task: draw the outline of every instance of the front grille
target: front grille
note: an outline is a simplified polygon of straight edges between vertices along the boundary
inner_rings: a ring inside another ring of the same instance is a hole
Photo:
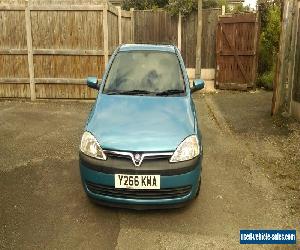
[[[164,152],[166,153],[160,152],[156,153],[140,152],[131,152],[113,151],[105,150],[104,152],[108,158],[116,159],[121,159],[130,160],[128,161],[132,162],[132,155],[138,154],[143,155],[143,162],[147,161],[156,160],[169,160],[173,153],[171,152]]]
[[[188,195],[191,191],[191,185],[187,186],[172,188],[166,188],[154,190],[146,190],[124,189],[117,189],[112,186],[108,186],[89,182],[86,182],[87,188],[93,193],[102,195],[106,196],[117,197],[132,199],[162,199],[179,198]]]
[[[117,153],[106,151],[105,152],[105,153],[108,157],[113,158],[120,158],[129,159],[131,162],[131,156],[127,155],[122,155]],[[169,160],[171,156],[172,155],[157,155],[153,154],[155,155],[147,156],[144,157],[144,161],[147,160],[165,159]]]

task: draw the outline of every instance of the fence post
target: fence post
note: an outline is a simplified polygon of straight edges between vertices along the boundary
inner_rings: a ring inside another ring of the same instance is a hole
[[[134,8],[130,8],[131,16],[131,38],[133,44],[135,42],[135,38],[134,25]]]
[[[225,5],[222,5],[222,15],[225,15],[226,14],[226,10]]]
[[[181,51],[182,45],[182,18],[181,13],[179,13],[178,20],[178,46],[177,44],[179,51]]]
[[[256,88],[257,71],[258,65],[258,57],[259,39],[259,35],[260,31],[259,24],[260,20],[259,22],[260,17],[259,16],[259,12],[256,13],[255,29],[255,35],[253,47],[255,51],[255,59],[253,61],[252,73],[253,81],[253,85],[252,89],[255,90]]]
[[[28,65],[29,72],[30,86],[30,93],[31,101],[35,101],[36,99],[35,87],[34,72],[33,58],[32,47],[32,38],[31,23],[30,4],[28,1],[29,0],[26,0],[25,3],[26,6],[25,11],[26,32],[27,41],[27,45]]]
[[[201,55],[202,37],[202,0],[198,0],[198,16],[197,33],[197,38],[196,55],[196,63],[195,74],[195,78],[200,78],[201,76]]]
[[[103,30],[104,46],[104,52],[105,66],[105,68],[108,62],[108,52],[109,54],[108,47],[108,4],[106,3],[104,4],[103,13]]]
[[[122,43],[122,18],[121,7],[119,6],[117,6],[118,12],[118,27],[119,41],[119,45],[123,44]]]
[[[275,76],[272,104],[272,109],[271,114],[274,115],[280,112],[285,111],[286,107],[286,96],[287,92],[286,85],[286,77],[288,73],[287,69],[288,65],[288,60],[290,59],[291,33],[292,30],[291,25],[291,20],[293,16],[288,14],[292,12],[291,8],[293,7],[290,1],[284,2],[283,13],[281,23],[281,30],[279,46],[279,50],[277,58],[277,62]]]

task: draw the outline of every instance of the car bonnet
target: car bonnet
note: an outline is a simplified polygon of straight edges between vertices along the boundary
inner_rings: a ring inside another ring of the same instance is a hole
[[[153,152],[174,151],[183,139],[190,135],[195,133],[194,118],[194,113],[191,108],[189,96],[174,97],[172,96],[167,97],[149,96],[110,95],[103,94],[99,96],[86,127],[86,129],[95,136],[103,149],[112,150],[143,152]]]

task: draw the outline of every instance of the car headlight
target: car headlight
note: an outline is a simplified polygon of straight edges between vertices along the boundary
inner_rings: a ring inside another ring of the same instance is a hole
[[[85,131],[82,137],[81,141],[80,150],[85,154],[94,158],[100,159],[102,160],[106,160],[107,158],[105,154],[94,136],[89,132]]]
[[[200,154],[200,148],[198,140],[196,135],[191,135],[182,141],[173,154],[170,160],[170,162],[177,162],[186,161],[194,158]]]

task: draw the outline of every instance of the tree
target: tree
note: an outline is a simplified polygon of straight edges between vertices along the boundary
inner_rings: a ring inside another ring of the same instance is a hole
[[[248,5],[244,6],[241,2],[241,4],[236,5],[234,8],[231,12],[233,13],[237,13],[250,12],[250,6]]]
[[[176,15],[179,13],[180,13],[184,16],[188,14],[194,10],[197,10],[197,6],[198,2],[197,0],[170,0],[168,6],[168,10],[172,13],[170,14]]]
[[[259,58],[258,63],[258,79],[257,83],[259,86],[263,86],[269,89],[272,89],[273,80],[275,68],[276,60],[276,56],[278,52],[279,48],[279,44],[281,27],[281,1],[276,1],[260,0],[258,4],[260,13],[261,29],[261,34],[259,44],[259,49],[258,54]]]
[[[260,15],[260,21],[261,29],[264,30],[268,22],[268,13],[269,9],[276,7],[276,6],[281,8],[282,4],[282,1],[280,0],[258,0],[258,7]]]
[[[203,4],[202,8],[204,9],[215,8],[219,7],[219,3],[218,2],[220,1],[214,0],[203,0]]]
[[[273,6],[275,7],[269,9],[267,13],[267,22],[263,30],[262,31],[261,37],[261,41],[264,47],[269,54],[275,56],[279,49],[280,30],[281,14],[281,10],[279,6]]]
[[[198,1],[196,0],[124,0],[122,7],[123,9],[128,10],[132,8],[139,10],[152,9],[160,8],[164,8],[170,11],[172,15],[177,15],[180,13],[184,16],[189,14],[189,13],[198,9]],[[227,0],[203,0],[203,4],[202,7],[203,9],[214,8],[219,8],[223,5],[227,6]]]
[[[123,5],[122,3],[122,8],[126,10],[129,10],[130,8],[134,8],[138,10],[153,9],[159,8],[163,8],[167,6],[169,1],[167,0],[124,0]]]
[[[228,1],[226,0],[203,0],[203,9],[216,8],[220,8],[224,5],[226,8],[227,10],[228,8]]]
[[[170,0],[169,3],[168,7],[172,14],[178,14],[180,11],[182,15],[186,15],[193,11],[198,9],[198,1],[196,0]],[[204,9],[215,8],[221,8],[222,5],[225,5],[227,8],[227,0],[203,0],[202,8]]]

